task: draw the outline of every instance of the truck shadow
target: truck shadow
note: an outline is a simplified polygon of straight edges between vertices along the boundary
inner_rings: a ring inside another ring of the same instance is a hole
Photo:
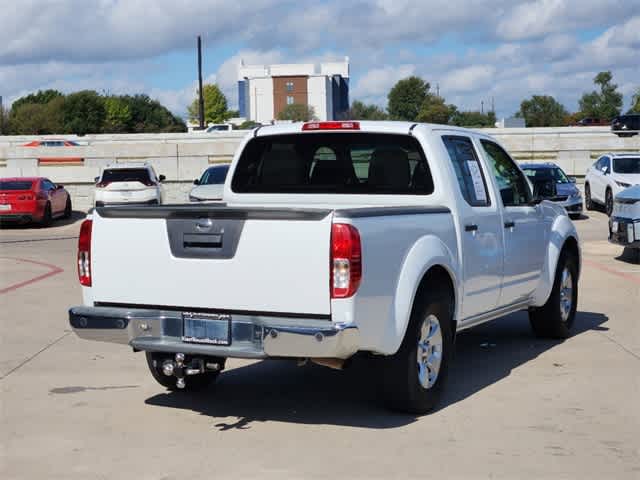
[[[212,418],[217,430],[248,429],[256,422],[274,421],[307,424],[326,424],[375,429],[386,429],[408,425],[418,420],[418,416],[388,412],[380,401],[375,363],[365,358],[358,358],[343,373],[310,364],[298,368],[293,362],[276,360],[257,362],[225,371],[215,386],[208,391],[192,394],[182,392],[162,393],[146,399],[148,405],[191,410]],[[455,361],[451,369],[448,383],[438,410],[442,410],[467,398],[510,375],[511,371],[563,342],[537,339],[531,333],[526,312],[519,312],[460,334],[457,341]],[[604,314],[579,311],[576,321],[574,336],[590,330],[609,330],[601,325],[609,319]]]

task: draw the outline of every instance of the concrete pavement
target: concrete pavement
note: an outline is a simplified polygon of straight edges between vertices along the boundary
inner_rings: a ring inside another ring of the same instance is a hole
[[[640,479],[640,316],[640,265],[629,263],[620,248],[606,243],[606,215],[588,211],[589,217],[576,222],[583,239],[584,261],[575,334],[565,342],[538,340],[531,335],[526,314],[518,313],[459,335],[455,362],[441,407],[429,416],[417,417],[386,412],[377,401],[376,372],[364,361],[341,373],[317,366],[296,367],[294,363],[231,361],[215,387],[198,395],[165,392],[149,375],[142,355],[122,346],[82,341],[69,331],[65,309],[81,302],[75,264],[78,221],[54,229],[0,230],[0,303],[0,479],[59,479],[360,478],[524,478]]]

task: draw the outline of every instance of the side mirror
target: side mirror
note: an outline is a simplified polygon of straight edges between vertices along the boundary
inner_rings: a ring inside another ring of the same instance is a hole
[[[533,183],[533,191],[534,203],[540,203],[542,200],[555,198],[557,195],[557,189],[555,180],[548,178],[550,179],[539,180]]]
[[[166,178],[165,175],[160,174],[158,178],[159,178],[159,182],[163,182]]]
[[[56,190],[59,190],[64,188],[64,186],[60,184],[57,184],[56,186]]]
[[[194,185],[200,185],[200,181],[199,179],[195,179],[193,182]]]
[[[605,166],[601,168],[602,173],[606,175],[608,174],[608,167]]]
[[[577,181],[576,177],[569,177],[568,179],[570,183],[574,183],[573,184],[577,183]]]
[[[97,183],[98,182],[100,177],[94,177],[94,183]]]

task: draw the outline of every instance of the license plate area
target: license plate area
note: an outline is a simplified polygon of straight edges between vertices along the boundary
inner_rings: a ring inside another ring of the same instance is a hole
[[[7,211],[11,210],[11,205],[9,204],[0,204],[0,211]]]
[[[227,346],[231,345],[231,316],[224,314],[214,314],[186,312],[182,314],[183,320],[183,332],[182,341],[188,343],[194,343]]]

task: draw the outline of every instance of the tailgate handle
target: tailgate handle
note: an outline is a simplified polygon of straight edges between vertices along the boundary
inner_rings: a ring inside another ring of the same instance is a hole
[[[218,249],[222,248],[223,236],[222,234],[185,234],[183,236],[183,248],[198,249]]]

